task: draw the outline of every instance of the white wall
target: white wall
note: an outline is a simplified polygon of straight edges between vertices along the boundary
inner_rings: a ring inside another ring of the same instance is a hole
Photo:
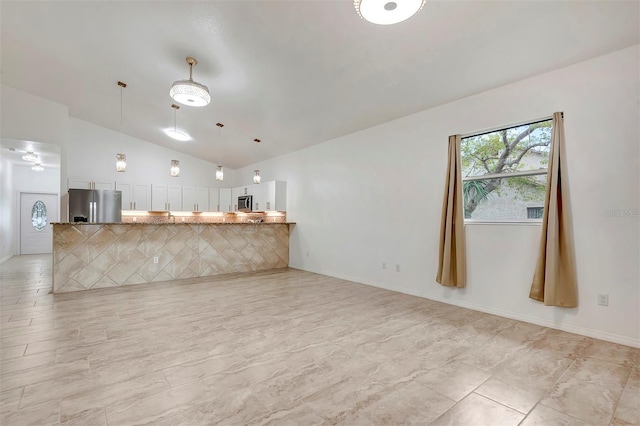
[[[640,206],[639,191],[639,50],[637,46],[456,101],[236,171],[237,183],[249,183],[254,169],[259,167],[264,180],[284,180],[288,182],[288,219],[297,221],[291,236],[290,266],[391,289],[629,345],[640,347],[639,287],[640,227],[637,213]],[[528,298],[541,226],[496,224],[467,226],[468,281],[466,290],[445,288],[435,282],[440,219],[447,152],[447,137],[452,134],[464,134],[549,116],[556,111],[564,111],[569,185],[575,237],[580,307],[573,309],[546,307]],[[597,306],[597,292],[610,294],[609,307]],[[631,216],[608,217],[609,210],[631,210]],[[380,268],[384,260],[389,269]]]
[[[120,133],[71,117],[69,123],[68,175],[70,179],[86,178],[90,180],[120,181],[134,183],[170,184],[185,186],[231,187],[235,171],[225,168],[225,180],[221,182],[215,180],[215,164],[162,147],[124,134],[121,139]],[[126,173],[115,172],[116,155],[119,151],[126,154],[127,164]],[[180,160],[180,177],[170,177],[170,163],[172,159]]]
[[[5,85],[0,85],[0,136],[4,139],[24,140],[57,145],[61,156],[60,167],[57,171],[60,177],[56,181],[60,186],[53,192],[62,194],[66,189],[66,176],[67,170],[66,155],[68,143],[68,107],[57,103]],[[3,248],[0,259],[16,254],[15,233],[18,218],[14,216],[16,209],[15,186],[11,183],[4,182],[5,179],[11,179],[12,168],[8,162],[2,166],[1,175],[3,182],[2,187],[9,191],[7,198],[3,195],[2,199],[3,203],[2,210],[7,209],[11,214],[0,217],[0,226],[3,231],[0,235],[1,244]],[[61,202],[60,213],[66,215],[65,205]],[[15,177],[12,183],[17,183]],[[5,227],[10,231],[5,233]]]
[[[0,155],[0,186],[0,263],[15,254],[15,242],[13,228],[14,221],[13,212],[12,192],[13,174],[11,165],[8,159],[4,156]]]

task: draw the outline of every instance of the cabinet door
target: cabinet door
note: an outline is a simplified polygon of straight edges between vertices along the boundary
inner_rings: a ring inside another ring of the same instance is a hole
[[[232,211],[232,190],[228,188],[219,188],[219,199],[220,211],[224,212],[228,212]],[[236,202],[237,204],[237,197]]]
[[[81,179],[69,179],[68,182],[68,188],[71,189],[94,189],[92,188],[93,184],[93,181],[89,180]]]
[[[196,187],[186,186],[182,188],[182,209],[186,211],[197,211],[196,204]]]
[[[150,210],[151,204],[151,193],[149,184],[133,184],[132,195],[133,209],[138,210],[145,211]]]
[[[152,184],[151,209],[153,211],[163,211],[167,210],[167,201],[168,187],[165,185],[158,185]]]
[[[273,189],[270,193],[270,198],[274,197],[268,201],[267,210],[279,211],[283,211],[283,212],[287,210],[287,186],[286,182],[282,181],[273,181]]]
[[[197,209],[196,211],[200,212],[204,212],[209,211],[209,192],[208,188],[204,187],[196,187],[196,205]]]
[[[237,211],[237,209],[238,197],[244,194],[243,191],[243,187],[237,187],[231,189],[231,207],[230,211]]]
[[[129,183],[117,182],[115,187],[117,191],[121,191],[121,198],[122,210],[134,210],[132,196],[132,185]]]
[[[213,212],[217,212],[221,211],[220,201],[219,194],[219,189],[217,188],[209,188],[209,207],[208,211]]]
[[[93,184],[93,189],[100,190],[114,190],[115,182],[99,181],[94,181]]]
[[[252,191],[253,193],[253,211],[263,211],[267,210],[267,204],[268,198],[267,194],[268,192],[268,184],[255,184]]]
[[[168,185],[167,200],[168,205],[166,209],[177,211],[183,210],[182,205],[182,186]]]

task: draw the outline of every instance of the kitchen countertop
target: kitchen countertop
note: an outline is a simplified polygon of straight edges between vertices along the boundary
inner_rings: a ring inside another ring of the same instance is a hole
[[[195,222],[181,221],[179,222],[111,222],[107,223],[71,222],[50,222],[51,225],[187,225],[191,224],[206,225],[268,225],[291,224],[296,224],[296,222],[220,222]]]

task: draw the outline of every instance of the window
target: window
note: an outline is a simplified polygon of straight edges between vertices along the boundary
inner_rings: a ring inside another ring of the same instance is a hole
[[[463,176],[463,194],[465,218],[482,220],[499,221],[541,219],[545,195],[547,183],[547,169],[552,129],[552,118],[534,122],[461,138],[461,157]]]
[[[544,207],[527,207],[527,218],[530,219],[542,219],[543,215]]]

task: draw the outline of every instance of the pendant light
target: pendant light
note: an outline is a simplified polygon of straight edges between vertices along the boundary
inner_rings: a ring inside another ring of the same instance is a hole
[[[388,25],[398,23],[407,20],[418,12],[424,5],[427,0],[354,0],[354,6],[360,16],[364,19],[372,23],[382,25]]]
[[[223,124],[218,122],[216,125],[219,129],[219,139],[218,137],[219,143],[219,159],[218,164],[216,168],[216,172],[215,177],[217,181],[223,181],[224,177],[224,172],[223,167],[220,160],[221,156],[222,145],[221,134],[221,130],[224,126]]]
[[[177,129],[177,112],[180,108],[180,106],[175,104],[170,105],[174,110],[174,127],[172,128],[165,129],[165,133],[170,137],[175,140],[182,141],[182,142],[190,140],[191,138],[186,132]]]
[[[254,170],[254,175],[253,180],[254,184],[260,184],[261,180],[260,171],[258,170]],[[255,137],[254,142],[257,144],[261,142],[261,140],[256,138]]]
[[[123,89],[127,87],[126,83],[119,81],[118,80],[117,84],[120,88],[120,145],[122,146],[123,142],[122,141],[122,134],[123,112]],[[126,155],[123,153],[116,153],[116,172],[126,172]]]
[[[180,169],[180,162],[177,160],[171,160],[171,162],[170,173],[171,177],[179,177]]]
[[[192,67],[197,64],[197,60],[192,57],[187,57],[185,61],[189,64],[190,70],[189,80],[179,80],[174,82],[170,90],[170,97],[179,103],[190,106],[205,106],[209,104],[211,98],[208,87],[192,80]]]

